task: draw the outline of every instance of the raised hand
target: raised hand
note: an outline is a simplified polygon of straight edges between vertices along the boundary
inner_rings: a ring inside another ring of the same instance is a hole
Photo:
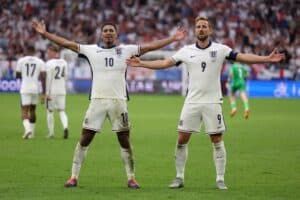
[[[37,32],[42,35],[46,32],[46,28],[45,24],[43,20],[40,22],[39,22],[35,20],[32,21],[32,26],[35,30]]]
[[[279,53],[277,48],[275,48],[269,55],[270,62],[279,62],[285,59],[285,54],[283,53]]]
[[[187,32],[183,27],[179,26],[177,29],[176,33],[173,35],[175,41],[180,41],[181,40],[186,36]]]
[[[131,59],[126,59],[126,64],[131,66],[134,67],[138,67],[142,64],[139,62],[141,62],[139,58],[135,56],[133,57],[129,58]]]

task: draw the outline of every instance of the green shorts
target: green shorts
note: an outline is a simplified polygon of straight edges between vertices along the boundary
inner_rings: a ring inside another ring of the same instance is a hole
[[[246,92],[246,84],[244,83],[237,83],[239,84],[235,84],[231,85],[231,92],[234,93],[238,91],[242,92]]]

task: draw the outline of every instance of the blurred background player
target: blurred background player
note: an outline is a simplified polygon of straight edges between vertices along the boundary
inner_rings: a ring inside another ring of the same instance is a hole
[[[57,44],[74,51],[85,57],[89,61],[92,73],[91,101],[84,120],[81,137],[75,149],[73,161],[71,178],[65,183],[64,187],[76,187],[81,165],[86,155],[88,148],[96,133],[101,131],[104,121],[108,118],[112,126],[112,131],[116,132],[121,149],[121,156],[125,165],[126,172],[128,181],[126,185],[130,188],[135,189],[141,188],[135,179],[134,161],[130,142],[130,126],[127,107],[126,74],[127,65],[125,60],[135,55],[141,55],[147,52],[161,48],[173,42],[178,41],[184,38],[187,33],[183,30],[178,30],[175,34],[170,37],[139,46],[140,45],[118,45],[118,34],[116,25],[112,23],[104,23],[101,27],[100,32],[101,44],[85,45],[74,42],[48,32],[46,30],[44,22],[33,21],[32,26],[38,33]]]
[[[234,63],[230,65],[230,70],[228,78],[229,96],[229,97],[231,108],[230,116],[233,117],[237,112],[237,108],[235,96],[238,91],[239,93],[244,105],[244,117],[246,120],[249,116],[250,112],[248,99],[246,91],[246,79],[248,75],[248,72],[245,65],[237,62],[234,62]]]
[[[210,37],[213,33],[213,29],[209,21],[206,17],[197,17],[195,20],[195,35],[197,39],[196,44],[187,45],[180,49],[172,56],[163,60],[143,61],[136,57],[126,60],[127,64],[136,67],[141,67],[153,69],[161,69],[168,68],[180,63],[184,63],[187,69],[189,81],[188,92],[181,114],[178,126],[178,136],[175,155],[176,177],[169,186],[172,189],[184,187],[184,172],[188,154],[188,143],[192,133],[199,132],[203,121],[206,133],[210,136],[213,148],[213,155],[216,171],[216,185],[218,189],[227,189],[224,180],[226,161],[226,151],[222,136],[225,131],[225,126],[222,108],[223,97],[222,96],[220,80],[222,67],[225,60],[234,60],[247,63],[279,62],[284,58],[284,54],[277,54],[276,49],[269,56],[260,56],[252,54],[237,53],[227,46],[219,43],[212,42]]]
[[[67,116],[65,112],[66,90],[67,72],[67,62],[63,59],[59,59],[59,46],[52,44],[47,47],[47,56],[48,60],[46,63],[46,97],[47,115],[48,135],[49,139],[54,137],[54,110],[58,110],[60,118],[64,131],[63,138],[68,139],[68,120]]]
[[[23,138],[26,139],[33,138],[35,134],[36,112],[36,105],[38,101],[39,87],[39,80],[41,80],[42,86],[41,102],[43,105],[45,98],[45,63],[38,57],[34,56],[35,50],[33,46],[28,46],[25,57],[20,58],[17,62],[16,74],[16,78],[20,78],[22,80],[21,85],[20,91],[21,97],[21,109],[24,131]]]

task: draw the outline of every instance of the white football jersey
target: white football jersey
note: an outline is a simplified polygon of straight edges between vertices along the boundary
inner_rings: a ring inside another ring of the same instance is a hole
[[[185,46],[176,53],[170,58],[176,63],[181,62],[185,64],[187,68],[188,76],[188,93],[185,102],[188,103],[222,103],[223,100],[221,88],[221,82],[220,80],[223,63],[226,59],[235,59],[236,53],[228,46],[213,42],[209,42],[211,43],[205,48],[201,48],[194,44]]]
[[[21,72],[22,78],[20,93],[25,94],[25,93],[30,94],[38,94],[39,92],[39,78],[40,72],[44,72],[45,70],[45,64],[40,58],[33,56],[27,56],[20,58],[17,62],[17,66],[16,70],[17,72]]]
[[[137,45],[119,45],[109,49],[103,48],[97,45],[79,45],[79,53],[84,55],[87,59],[90,65],[92,74],[92,81],[91,98],[100,98],[123,99],[127,99],[126,86],[126,73],[127,67],[126,60],[132,56],[139,55],[140,51],[140,47]]]
[[[66,94],[66,90],[67,70],[67,62],[63,59],[50,59],[50,60],[46,62],[46,94],[49,95],[64,95]]]

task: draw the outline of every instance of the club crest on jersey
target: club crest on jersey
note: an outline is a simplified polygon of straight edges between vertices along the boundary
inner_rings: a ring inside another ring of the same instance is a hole
[[[210,51],[209,53],[213,63],[214,61],[215,63],[217,56],[217,51]]]
[[[116,48],[116,52],[117,56],[119,56],[120,57],[122,53],[122,49],[120,48]]]
[[[210,51],[209,54],[210,52],[210,57],[213,58],[217,57],[217,51]]]

